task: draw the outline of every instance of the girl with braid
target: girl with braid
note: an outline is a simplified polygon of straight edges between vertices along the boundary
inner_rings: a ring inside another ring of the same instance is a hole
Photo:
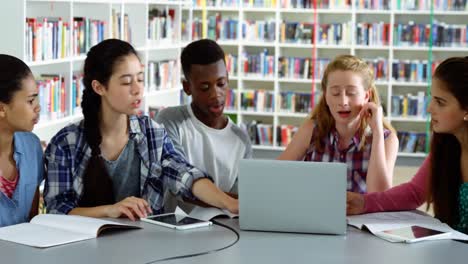
[[[126,42],[114,39],[108,39],[91,48],[84,63],[84,90],[82,104],[84,120],[64,128],[53,137],[45,152],[46,178],[44,199],[49,213],[80,215],[94,217],[127,217],[133,220],[152,214],[163,213],[163,197],[166,190],[184,198],[194,200],[198,199],[213,206],[227,209],[233,213],[238,213],[238,201],[219,190],[205,173],[189,164],[186,160],[174,147],[164,128],[154,122],[146,116],[136,117],[143,96],[144,82],[143,68],[136,52],[132,46]]]

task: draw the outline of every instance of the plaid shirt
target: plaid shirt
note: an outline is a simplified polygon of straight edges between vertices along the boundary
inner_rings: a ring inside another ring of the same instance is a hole
[[[311,143],[308,150],[307,149],[305,160],[307,161],[324,162],[339,162],[347,164],[347,190],[349,191],[361,193],[366,193],[367,189],[366,183],[366,179],[368,168],[368,162],[370,158],[372,143],[372,134],[369,128],[367,129],[365,138],[366,142],[361,150],[358,149],[361,141],[360,136],[357,132],[351,140],[347,149],[341,150],[339,148],[339,136],[337,131],[334,128],[322,141],[325,147],[323,152],[319,152],[315,147],[313,143],[316,137],[312,136]],[[390,130],[384,129],[384,138],[386,139],[391,132]],[[315,128],[313,135],[316,135]]]
[[[130,116],[129,121],[130,127],[129,140],[135,140],[136,152],[140,160],[140,196],[149,202],[154,214],[163,213],[164,192],[168,189],[174,194],[190,199],[194,199],[191,189],[193,182],[198,178],[208,177],[206,174],[190,165],[180,153],[176,151],[164,128],[147,117]],[[46,178],[44,198],[48,213],[67,214],[74,208],[79,206],[79,202],[83,194],[83,178],[91,153],[91,149],[85,140],[83,121],[67,126],[57,133],[52,139],[45,152]]]

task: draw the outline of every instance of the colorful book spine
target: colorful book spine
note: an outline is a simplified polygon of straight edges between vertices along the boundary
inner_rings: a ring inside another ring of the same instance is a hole
[[[364,59],[367,63],[373,70],[374,74],[374,79],[377,81],[388,81],[389,77],[389,67],[388,62],[386,59],[382,58],[376,58],[374,59]]]
[[[412,94],[402,95],[392,95],[391,102],[392,102],[391,113],[393,117],[417,117],[426,118],[427,107],[429,102],[429,97],[425,95],[425,92],[419,91],[416,95]]]
[[[209,7],[239,7],[240,5],[240,0],[205,0],[206,2],[206,6]],[[193,6],[198,7],[202,7],[202,3],[201,0],[192,0],[192,2]]]
[[[327,45],[351,45],[351,31],[352,33],[351,26],[351,22],[347,22],[345,23],[321,24],[318,29],[318,36],[317,38],[318,44]]]
[[[280,109],[280,112],[287,113],[310,113],[313,107],[317,102],[311,102],[312,97],[311,93],[303,93],[288,91],[280,92],[278,100],[278,105]],[[318,94],[313,98],[319,98]]]
[[[317,78],[321,78],[326,67],[330,61],[330,59],[323,58],[315,59],[310,58],[290,57],[280,57],[278,61],[278,74],[279,78],[305,79],[312,79],[314,75]],[[315,69],[315,74],[313,73]]]
[[[267,112],[274,112],[274,92],[272,91],[258,89],[254,90],[243,91],[241,94],[241,109],[246,111]]]
[[[399,152],[410,153],[425,153],[426,151],[426,143],[427,137],[426,133],[415,132],[411,131],[398,131],[397,136],[399,140]]]
[[[243,6],[246,7],[267,8],[275,8],[277,3],[276,0],[243,0]]]
[[[277,139],[276,137],[277,145],[280,146],[287,147],[292,140],[293,137],[298,130],[298,127],[293,125],[290,125],[284,124],[280,126],[277,126]]]
[[[391,28],[389,23],[380,22],[374,23],[364,23],[360,22],[362,23],[357,23],[356,28],[356,44],[360,45],[373,46],[388,46],[390,42],[390,28]]]
[[[431,66],[427,64],[429,64],[427,60],[393,60],[392,65],[392,80],[400,82],[427,82],[429,77],[434,71],[440,62],[441,61],[433,61]]]
[[[38,88],[39,92],[38,96],[41,109],[40,116],[41,120],[52,120],[66,116],[70,113],[70,100],[67,99],[67,95],[65,85],[65,78],[60,75],[50,74],[44,74],[35,78]]]
[[[106,22],[98,20],[81,17],[73,17],[72,51],[72,55],[77,56],[85,53],[93,46],[106,39],[104,34],[106,30]]]
[[[178,87],[179,81],[179,69],[178,60],[168,60],[166,61],[149,61],[148,66],[148,77],[149,87],[148,92],[156,91],[161,90],[174,89]]]
[[[62,21],[62,18],[58,17],[43,17],[39,18],[26,18],[26,27],[25,34],[26,52],[25,56],[27,61],[37,61],[57,59],[68,57],[70,54],[70,45],[69,40],[72,32],[69,23]]]
[[[309,44],[313,44],[315,39],[314,32],[314,24],[306,22],[295,22],[283,21],[280,25],[280,42],[285,43],[294,43]]]
[[[234,111],[237,110],[237,94],[236,90],[230,89],[229,88],[226,92],[225,107],[226,110]]]
[[[238,75],[238,56],[230,54],[225,54],[226,69],[227,69],[230,78],[231,77],[237,77]]]
[[[355,0],[355,4],[357,9],[377,10],[389,10],[391,6],[391,1],[389,0]]]
[[[274,77],[275,60],[273,55],[269,55],[268,49],[264,49],[264,51],[259,54],[249,54],[246,52],[242,53],[241,61],[241,65],[243,73],[247,76],[262,77]]]
[[[84,88],[83,81],[83,74],[74,74],[73,77],[71,91],[71,105],[72,115],[77,114],[81,112],[81,102]]]
[[[314,2],[316,2],[316,4],[317,8],[322,9],[346,9],[351,8],[351,0],[279,0],[280,2],[280,6],[283,8],[299,8],[304,9],[302,8],[312,9],[314,6]]]
[[[273,144],[273,125],[269,124],[265,124],[261,121],[253,120],[247,123],[243,123],[239,126],[249,135],[252,144],[256,145],[265,146],[272,146]]]
[[[448,24],[443,22],[435,21],[432,25],[432,45],[436,47],[468,47],[468,33],[467,35],[468,24]],[[394,46],[429,46],[429,42],[431,31],[431,24],[417,24],[412,21],[406,24],[394,24]]]
[[[468,11],[468,5],[466,0],[433,0],[433,4],[434,10],[462,11]],[[397,0],[397,4],[396,6],[398,10],[414,10],[425,11],[430,10],[431,6],[431,0]]]
[[[276,21],[272,19],[267,21],[255,20],[247,20],[242,22],[242,38],[247,41],[254,41],[271,42],[275,42]]]
[[[238,20],[231,18],[223,19],[221,13],[216,13],[216,15],[208,17],[208,32],[207,37],[214,40],[236,40],[238,37]],[[192,23],[201,23],[201,20],[197,20]],[[192,26],[196,28],[202,27],[197,25]],[[196,34],[201,36],[201,32]]]
[[[174,29],[174,22],[175,10],[167,8],[163,9],[154,8],[149,11],[148,39],[152,41],[159,42],[165,42],[170,43],[174,41],[176,37],[176,32]]]

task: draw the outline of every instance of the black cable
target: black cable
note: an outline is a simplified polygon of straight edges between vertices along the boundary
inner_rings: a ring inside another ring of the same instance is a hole
[[[236,236],[236,240],[232,243],[224,247],[217,249],[207,251],[203,252],[177,256],[164,258],[145,263],[145,264],[149,264],[159,262],[173,260],[177,259],[181,259],[198,256],[211,254],[217,252],[221,251],[230,247],[234,245],[239,241],[240,237],[238,231],[231,227],[227,225],[221,223],[215,220],[211,220],[214,224],[225,228],[232,231]]]

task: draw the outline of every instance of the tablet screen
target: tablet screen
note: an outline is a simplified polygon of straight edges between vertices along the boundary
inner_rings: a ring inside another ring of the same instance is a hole
[[[178,226],[193,224],[199,223],[203,223],[206,221],[204,221],[189,217],[175,214],[167,214],[169,215],[164,215],[148,217],[147,219],[156,221],[169,224],[171,225]]]
[[[415,239],[427,237],[444,233],[440,231],[426,228],[425,227],[417,226],[412,226],[408,227],[397,229],[382,231],[385,233],[395,235],[409,239]]]

